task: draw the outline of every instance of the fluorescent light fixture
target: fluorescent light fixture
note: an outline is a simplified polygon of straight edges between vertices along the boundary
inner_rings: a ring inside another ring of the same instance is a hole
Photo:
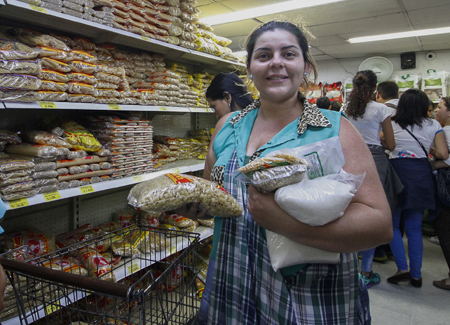
[[[441,34],[450,33],[450,27],[442,27],[444,28],[425,29],[421,30],[417,30],[405,32],[394,33],[369,36],[352,38],[348,39],[348,43],[358,43],[375,41],[386,40],[390,40],[403,38],[414,37],[434,35]]]
[[[276,4],[253,8],[245,10],[209,17],[201,19],[200,20],[204,23],[211,25],[217,25],[232,22],[244,20],[287,11],[304,8],[311,7],[337,2],[343,1],[345,0],[296,0],[292,1],[288,1],[282,2]]]

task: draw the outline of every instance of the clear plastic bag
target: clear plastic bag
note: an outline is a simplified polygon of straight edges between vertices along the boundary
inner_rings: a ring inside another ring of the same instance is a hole
[[[129,205],[140,208],[144,211],[157,212],[175,209],[192,202],[198,202],[209,211],[211,215],[219,215],[225,217],[237,216],[242,214],[242,208],[234,198],[221,187],[213,182],[193,176],[181,174],[164,174],[150,181],[143,182],[133,187],[128,196],[128,201]]]
[[[15,89],[36,90],[40,88],[41,82],[37,77],[27,75],[11,74],[0,74],[0,88],[11,89]]]
[[[41,63],[37,60],[32,61],[30,60],[0,60],[0,74],[17,74],[36,75],[40,72],[41,68]]]

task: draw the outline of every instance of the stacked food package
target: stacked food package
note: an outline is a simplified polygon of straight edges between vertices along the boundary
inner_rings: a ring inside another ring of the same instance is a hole
[[[206,100],[206,96],[205,96],[207,88],[208,88],[214,76],[211,75],[207,73],[197,73],[193,75],[193,80],[191,84],[191,90],[197,92],[198,96],[198,101],[197,106],[200,107],[209,107],[209,105]]]
[[[195,139],[191,139],[177,138],[167,136],[159,135],[154,136],[155,142],[154,146],[155,148],[154,153],[157,159],[162,163],[171,162],[171,161],[197,158],[201,153],[202,148],[208,145],[208,143],[204,141],[200,141]]]
[[[188,71],[186,67],[180,64],[171,62],[167,64],[167,68],[172,71],[179,75],[180,81],[179,87],[180,87],[179,93],[179,97],[178,101],[180,106],[195,107],[199,106],[200,94],[201,94],[200,90],[195,91],[191,90],[190,86],[193,82],[193,77]]]
[[[55,11],[134,33],[145,37],[191,49],[232,60],[238,61],[238,59],[227,46],[231,43],[229,39],[215,35],[211,26],[201,23],[198,19],[199,9],[195,7],[197,0],[133,0],[129,1],[119,0],[21,0],[31,4]]]
[[[104,147],[110,151],[110,160],[113,171],[112,178],[115,179],[132,176],[155,171],[158,166],[154,166],[152,151],[153,147],[152,132],[152,127],[149,120],[138,118],[123,119],[118,117],[110,116],[98,116],[91,119],[91,129],[98,140],[100,140]]]

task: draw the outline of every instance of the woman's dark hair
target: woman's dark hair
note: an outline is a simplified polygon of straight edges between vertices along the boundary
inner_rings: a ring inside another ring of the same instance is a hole
[[[232,100],[230,105],[231,111],[235,111],[237,109],[237,105],[242,108],[246,107],[253,102],[253,98],[248,91],[246,86],[242,80],[236,74],[232,73],[221,73],[216,75],[207,89],[206,93],[206,97],[213,101],[218,100],[225,100],[224,92],[228,92],[230,95]]]
[[[363,116],[367,105],[374,98],[372,97],[377,84],[377,77],[375,73],[371,70],[364,70],[362,71],[358,71],[353,79],[353,89],[349,97],[349,102],[346,109],[345,113],[349,116],[356,120],[358,118]]]
[[[259,37],[266,32],[273,31],[277,29],[285,30],[295,36],[301,49],[305,63],[309,65],[312,69],[314,73],[314,78],[317,79],[317,68],[313,58],[309,51],[309,46],[306,34],[309,34],[306,30],[299,26],[293,23],[286,21],[282,21],[272,20],[261,25],[254,29],[247,39],[246,43],[247,57],[247,67],[250,66],[253,53],[256,42]]]
[[[448,111],[449,109],[450,111],[450,97],[442,97],[441,100],[443,100]]]
[[[397,123],[400,127],[405,128],[414,125],[422,126],[422,122],[428,118],[427,114],[429,105],[429,100],[426,94],[422,91],[418,89],[413,88],[405,91],[401,96],[398,103],[396,113],[391,119]]]
[[[331,110],[339,112],[341,108],[341,103],[338,101],[332,101],[331,104],[331,108],[330,108]]]
[[[325,109],[329,109],[329,107],[331,102],[329,98],[325,96],[318,98],[316,102],[316,106],[319,108]]]

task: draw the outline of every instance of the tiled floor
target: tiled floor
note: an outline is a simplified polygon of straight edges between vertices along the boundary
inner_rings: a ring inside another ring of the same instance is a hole
[[[431,243],[423,236],[424,248],[422,274],[423,284],[421,288],[416,288],[409,284],[394,285],[387,282],[386,278],[394,275],[397,269],[394,261],[390,260],[380,263],[373,262],[373,271],[379,273],[381,277],[381,284],[369,289],[372,323],[374,325],[441,325],[446,325],[450,324],[450,290],[443,290],[433,286],[432,281],[446,278],[449,271],[441,250],[440,246]]]

